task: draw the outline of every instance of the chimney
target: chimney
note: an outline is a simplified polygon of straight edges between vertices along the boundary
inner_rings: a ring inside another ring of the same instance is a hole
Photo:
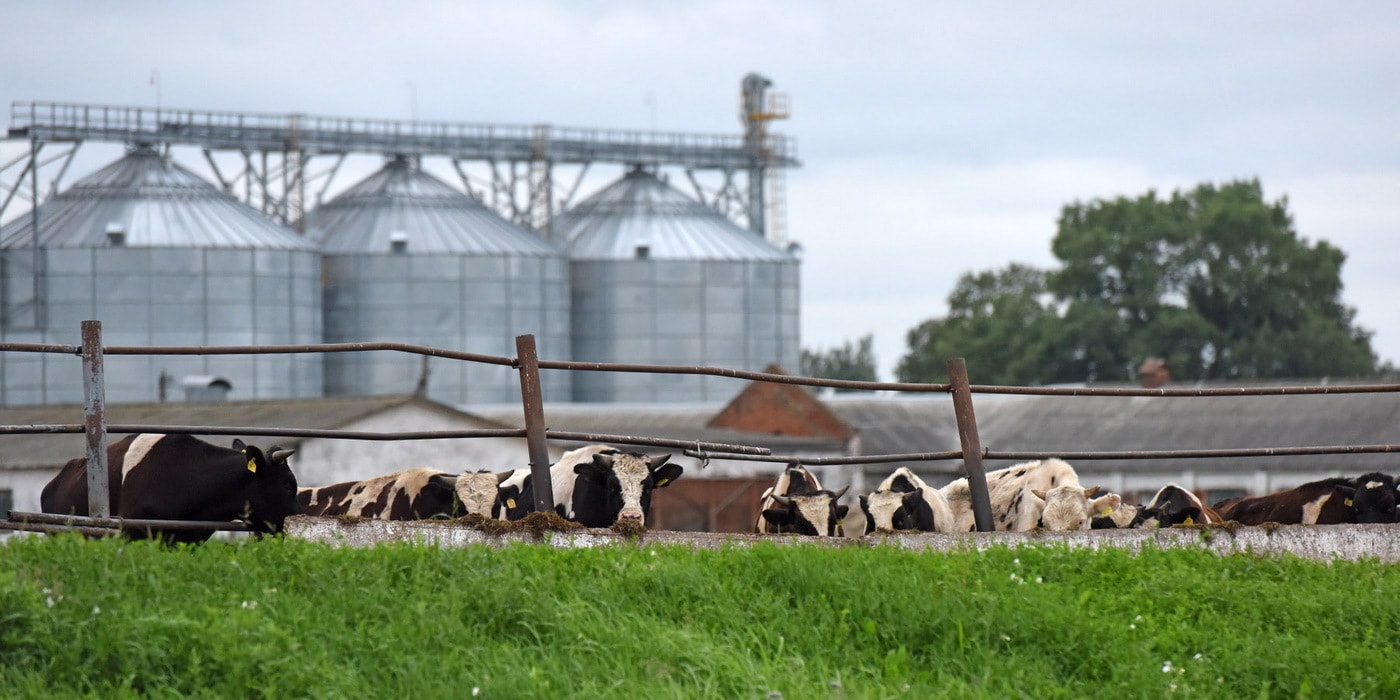
[[[1147,357],[1138,369],[1139,384],[1144,388],[1158,388],[1170,382],[1170,373],[1164,359],[1160,357]]]

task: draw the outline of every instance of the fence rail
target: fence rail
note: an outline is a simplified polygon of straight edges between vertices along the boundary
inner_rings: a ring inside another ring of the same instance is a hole
[[[229,346],[101,346],[101,323],[84,321],[82,345],[19,343],[0,343],[0,352],[72,354],[83,359],[85,387],[85,421],[81,424],[0,425],[0,434],[84,433],[88,437],[89,519],[16,512],[0,529],[74,529],[92,534],[128,527],[152,527],[136,521],[108,518],[105,435],[155,432],[204,435],[244,435],[384,441],[491,438],[525,438],[530,451],[530,469],[536,484],[537,510],[553,509],[546,439],[676,448],[695,458],[838,465],[963,460],[961,473],[969,478],[977,530],[993,530],[982,460],[1070,459],[1083,460],[1252,457],[1337,454],[1400,453],[1400,444],[1125,451],[1038,452],[992,450],[981,447],[971,396],[975,394],[1146,397],[1214,397],[1348,394],[1400,392],[1400,384],[1151,388],[1030,387],[970,384],[963,358],[948,359],[949,383],[874,382],[828,379],[713,367],[539,360],[532,335],[517,337],[517,357],[494,356],[398,342]],[[107,424],[103,394],[102,359],[105,355],[204,355],[374,352],[396,352],[512,367],[521,373],[523,428],[389,432],[236,426]],[[909,393],[951,393],[962,449],[938,452],[817,457],[775,455],[766,447],[653,437],[553,430],[546,428],[538,372],[544,370],[703,375],[791,385]],[[243,530],[243,523],[205,523],[194,529]]]

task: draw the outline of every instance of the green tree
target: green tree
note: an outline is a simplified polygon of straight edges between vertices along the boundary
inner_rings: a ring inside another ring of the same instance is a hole
[[[903,382],[946,382],[946,358],[965,356],[977,383],[1018,384],[1035,384],[1062,380],[1066,363],[1057,350],[1058,318],[1046,288],[1045,272],[1026,265],[1013,264],[1002,270],[962,275],[948,299],[949,313],[947,317],[925,321],[908,332],[906,342],[911,351],[902,358],[896,367],[896,376]]]
[[[873,352],[873,335],[867,334],[857,340],[854,344],[848,341],[839,347],[824,351],[801,350],[800,355],[801,375],[811,377],[863,381],[877,381],[876,364]]]
[[[1343,252],[1323,240],[1314,244],[1297,235],[1285,200],[1266,202],[1257,179],[1216,186],[1206,183],[1164,199],[1153,192],[1137,197],[1069,204],[1062,211],[1052,249],[1062,266],[1046,273],[1014,264],[1002,270],[963,276],[949,297],[949,316],[924,322],[907,333],[909,352],[898,364],[897,374],[902,381],[939,381],[946,357],[966,356],[978,382],[1023,384],[1132,379],[1145,356],[1162,356],[1175,377],[1184,379],[1269,378],[1372,375],[1379,371],[1368,332],[1354,325],[1355,311],[1340,301]]]

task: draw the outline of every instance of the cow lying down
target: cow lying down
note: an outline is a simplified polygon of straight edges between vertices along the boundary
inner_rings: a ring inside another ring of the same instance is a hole
[[[999,531],[1027,531],[1037,529],[1060,531],[1091,529],[1094,515],[1108,515],[1119,508],[1122,499],[1116,494],[1099,495],[1099,487],[1082,487],[1072,465],[1058,459],[1022,463],[986,474],[992,513],[995,529]],[[954,513],[954,532],[967,532],[975,529],[970,488],[965,477],[946,485],[942,491]]]
[[[415,468],[367,479],[298,490],[297,498],[306,515],[349,516],[387,520],[412,520],[436,518],[456,518],[471,514],[489,517],[498,509],[498,485],[511,473],[482,471],[457,475],[426,468]]]
[[[285,517],[299,512],[296,480],[287,460],[295,451],[273,447],[265,451],[236,439],[230,448],[218,447],[188,435],[141,434],[128,436],[109,445],[107,452],[109,507],[114,517],[133,519],[217,521],[243,520],[255,534],[282,533]],[[41,510],[48,513],[88,516],[87,456],[68,461],[41,491]],[[174,530],[125,528],[122,533],[133,540],[156,536],[168,543],[206,541],[214,530]]]

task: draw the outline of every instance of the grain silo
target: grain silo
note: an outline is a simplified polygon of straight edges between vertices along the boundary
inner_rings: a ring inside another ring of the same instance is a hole
[[[558,217],[552,223],[556,240],[562,241],[570,259],[572,277],[573,357],[575,361],[714,366],[759,372],[772,363],[797,372],[799,356],[799,260],[661,181],[654,172],[636,166],[621,179]],[[744,383],[731,378],[630,373],[575,372],[574,400],[604,402],[662,402],[727,400],[740,390]]]
[[[80,343],[82,320],[102,320],[104,345],[247,345],[316,343],[321,337],[320,259],[312,244],[149,147],[139,147],[40,205],[35,215],[21,216],[0,229],[0,280],[0,337],[9,342]],[[226,387],[230,399],[301,398],[321,395],[323,358],[314,354],[196,356],[110,356],[105,359],[105,395],[109,403],[183,399],[180,387],[199,384]],[[79,403],[83,400],[81,364],[74,357],[7,352],[0,376],[0,404]],[[37,249],[34,221],[38,219]]]
[[[542,359],[569,358],[568,267],[563,253],[530,232],[503,219],[477,201],[422,170],[415,158],[392,157],[384,167],[307,215],[307,234],[321,243],[325,268],[324,298],[326,342],[395,341],[505,357],[516,356],[515,336],[534,334],[538,351]],[[425,365],[422,357],[394,352],[328,354],[326,361],[326,392],[330,395],[405,393],[424,386],[429,397],[448,403],[495,403],[519,400],[519,375],[513,368],[433,358]],[[543,372],[541,378],[546,399],[569,401],[569,378],[561,372]]]

